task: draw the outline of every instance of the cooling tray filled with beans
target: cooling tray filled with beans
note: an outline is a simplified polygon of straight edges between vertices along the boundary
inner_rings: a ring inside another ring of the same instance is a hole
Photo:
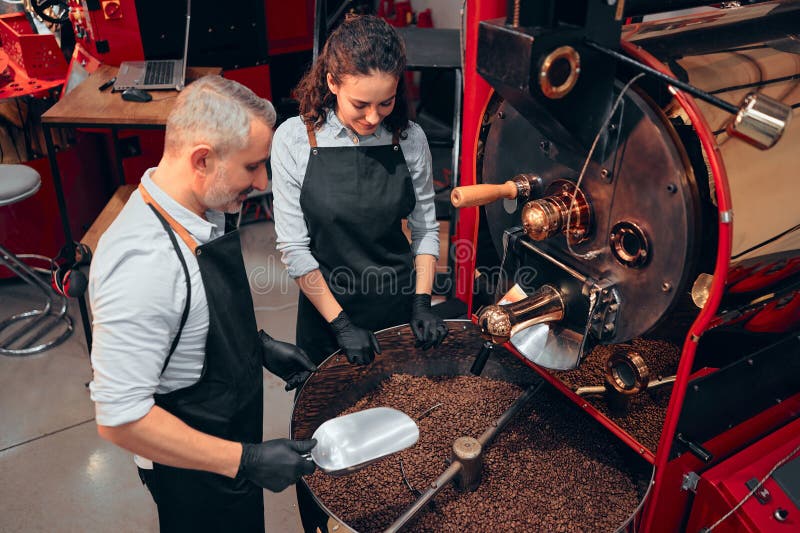
[[[307,438],[324,419],[375,406],[395,407],[418,419],[420,438],[416,445],[346,477],[332,477],[318,472],[305,480],[315,497],[337,522],[358,532],[383,531],[447,468],[454,440],[463,436],[479,437],[539,377],[506,350],[497,349],[480,377],[469,375],[469,368],[482,341],[470,322],[450,322],[451,335],[439,351],[416,351],[405,327],[383,331],[379,336],[385,352],[369,367],[350,366],[340,355],[326,361],[300,392],[293,412],[292,437]],[[650,466],[562,395],[546,384],[484,451],[483,481],[474,492],[458,490],[450,483],[403,529],[409,531],[520,531],[614,531],[635,512],[651,474]]]

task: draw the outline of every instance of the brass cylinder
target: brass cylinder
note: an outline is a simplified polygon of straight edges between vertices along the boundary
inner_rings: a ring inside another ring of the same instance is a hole
[[[537,241],[541,241],[560,233],[562,229],[566,226],[568,206],[561,196],[541,199],[529,202],[525,207],[522,216],[523,226],[528,236],[532,239]]]
[[[540,323],[552,322],[562,320],[565,314],[565,305],[561,293],[551,285],[543,285],[533,294],[519,301],[506,305],[494,305],[488,306],[481,310],[478,316],[478,323],[482,336],[496,344],[503,344],[519,331]]]
[[[564,232],[572,245],[587,239],[590,230],[591,214],[591,208],[584,194],[568,180],[555,180],[548,189],[549,196],[528,202],[523,209],[521,217],[524,230],[531,239],[541,241]],[[572,211],[570,216],[570,207]]]

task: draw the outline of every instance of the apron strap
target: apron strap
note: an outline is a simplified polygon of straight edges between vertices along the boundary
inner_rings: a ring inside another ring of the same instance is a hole
[[[178,234],[194,254],[197,244],[185,228],[176,221],[156,202],[145,188],[140,184],[138,188],[143,199],[148,205],[159,220],[167,233],[178,256],[184,272],[187,293],[186,300],[178,330],[171,344],[169,352],[162,366],[161,372],[162,376],[179,342],[185,325],[187,320],[191,304],[191,284],[187,264],[175,237],[175,232],[179,233]]]
[[[175,233],[162,215],[161,215],[153,204],[148,204],[155,215],[161,223],[168,235],[181,263],[185,278],[187,294],[185,304],[177,333],[172,342],[167,356],[162,366],[161,375],[163,375],[176,348],[180,340],[185,325],[187,320],[191,305],[191,283],[187,265],[183,254],[178,245]]]
[[[309,122],[305,122],[309,143],[311,148],[317,148],[317,142],[313,124]]]
[[[158,212],[167,222],[172,229],[177,233],[190,249],[193,254],[196,254],[196,249],[198,245],[186,229],[164,210],[152,197],[143,186],[139,185],[138,189],[144,201]]]
[[[398,146],[399,144],[400,134],[399,130],[395,130],[393,133],[392,140],[392,145]]]

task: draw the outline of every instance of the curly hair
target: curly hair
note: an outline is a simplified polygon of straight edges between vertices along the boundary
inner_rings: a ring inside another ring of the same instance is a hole
[[[406,64],[406,57],[404,44],[394,29],[385,21],[375,16],[365,15],[347,19],[330,35],[317,59],[298,84],[296,91],[299,102],[300,114],[305,122],[312,124],[317,130],[324,124],[328,109],[335,109],[336,97],[329,89],[326,77],[329,72],[335,83],[340,85],[344,76],[366,76],[375,71],[390,74],[399,78],[393,111],[383,120],[383,126],[391,132],[401,132],[408,128],[408,108],[404,75]]]

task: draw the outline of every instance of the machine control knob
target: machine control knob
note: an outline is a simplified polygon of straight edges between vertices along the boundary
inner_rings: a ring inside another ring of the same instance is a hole
[[[522,225],[527,235],[532,239],[538,241],[544,240],[564,232],[568,240],[573,245],[587,239],[590,232],[591,216],[591,207],[582,191],[576,187],[570,180],[554,180],[546,192],[547,196],[527,203],[522,212]]]
[[[550,285],[544,285],[530,296],[508,305],[490,305],[480,311],[478,317],[478,325],[484,338],[496,344],[502,344],[509,341],[514,334],[535,324],[558,321],[564,318],[565,312],[565,305],[560,291]]]

